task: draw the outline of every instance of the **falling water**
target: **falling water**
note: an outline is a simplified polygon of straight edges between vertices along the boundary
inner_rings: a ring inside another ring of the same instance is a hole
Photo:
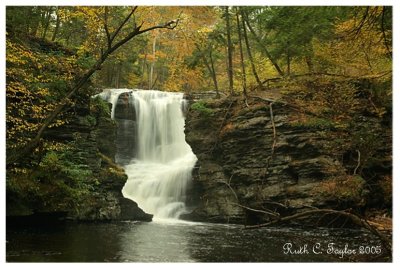
[[[185,141],[184,126],[184,115],[181,109],[185,107],[185,101],[182,93],[172,93],[153,90],[140,90],[114,89],[103,92],[100,96],[113,104],[111,115],[114,119],[118,97],[123,93],[129,93],[129,103],[135,106],[137,135],[136,146],[136,157],[124,166],[128,179],[122,191],[124,197],[134,200],[146,212],[153,214],[155,219],[176,219],[182,214],[186,212],[184,200],[187,187],[191,179],[191,172],[197,160],[190,147]]]

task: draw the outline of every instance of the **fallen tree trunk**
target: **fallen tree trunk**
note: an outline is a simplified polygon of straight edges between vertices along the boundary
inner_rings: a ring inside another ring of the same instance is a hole
[[[383,234],[368,223],[368,221],[356,215],[346,211],[335,210],[331,209],[314,209],[316,210],[311,210],[284,217],[280,217],[276,219],[266,223],[255,225],[247,226],[243,229],[256,229],[284,223],[308,217],[314,215],[323,215],[330,214],[347,217],[354,222],[354,224],[366,229],[376,236],[380,239],[384,247],[390,252],[392,252],[392,245],[390,240]]]

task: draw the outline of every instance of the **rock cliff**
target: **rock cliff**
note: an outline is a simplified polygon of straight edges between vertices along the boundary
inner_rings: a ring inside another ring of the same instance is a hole
[[[74,109],[74,114],[66,125],[48,130],[45,135],[45,139],[62,142],[70,142],[71,148],[52,156],[48,154],[42,159],[37,170],[29,172],[26,179],[21,179],[23,175],[17,176],[10,174],[7,191],[7,217],[11,220],[15,217],[40,215],[42,219],[52,217],[76,220],[95,221],[118,220],[135,220],[152,221],[152,215],[143,212],[136,203],[123,197],[121,191],[126,181],[127,177],[122,169],[114,163],[116,148],[115,143],[117,127],[115,122],[109,118],[109,108],[104,108],[105,104],[97,104],[101,100],[92,100],[85,105],[81,105]],[[102,106],[108,113],[101,110],[95,106]],[[91,102],[92,109],[87,105]]]
[[[248,108],[242,98],[225,99],[200,101],[192,105],[187,115],[186,126],[186,139],[199,159],[193,174],[193,183],[190,196],[194,197],[190,203],[195,210],[182,218],[193,220],[219,222],[255,223],[269,220],[267,211],[273,214],[286,215],[313,207],[324,208],[345,209],[349,207],[361,209],[366,205],[369,195],[365,179],[351,173],[340,158],[343,153],[337,153],[335,137],[339,131],[324,122],[306,125],[297,123],[299,112],[283,103],[272,103],[253,98],[248,98]],[[260,210],[260,212],[248,210],[250,208]]]

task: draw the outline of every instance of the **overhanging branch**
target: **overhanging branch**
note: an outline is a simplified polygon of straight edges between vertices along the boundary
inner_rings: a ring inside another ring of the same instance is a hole
[[[101,55],[95,64],[81,77],[77,81],[67,94],[60,100],[60,102],[44,121],[38,130],[34,138],[27,143],[26,145],[11,152],[7,152],[6,163],[6,167],[18,161],[29,154],[37,147],[44,132],[48,127],[56,118],[66,105],[71,97],[84,86],[93,74],[100,69],[102,65],[109,55],[136,36],[152,30],[161,28],[168,29],[174,29],[178,24],[180,18],[141,30],[142,24],[135,28],[124,38],[112,46],[112,44],[123,27],[133,15],[137,8],[136,5],[130,12],[116,30],[109,38],[107,37],[109,46]],[[107,32],[108,31],[108,24],[107,27]]]

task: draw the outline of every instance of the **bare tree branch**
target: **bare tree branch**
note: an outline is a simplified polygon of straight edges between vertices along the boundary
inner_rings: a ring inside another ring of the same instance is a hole
[[[134,13],[138,7],[136,6],[134,7],[133,7],[129,14],[126,17],[116,30],[112,35],[110,38],[111,42],[112,43],[123,27],[128,21]]]
[[[236,203],[230,203],[237,206],[238,206],[242,208],[253,212],[257,212],[265,214],[272,216],[276,218],[279,218],[280,217],[279,213],[257,209],[252,208]]]
[[[134,31],[130,32],[125,38],[121,40],[111,47],[108,54],[110,54],[120,47],[120,46],[124,44],[134,37],[143,33],[151,31],[157,29],[169,29],[171,30],[175,28],[178,24],[179,20],[174,20],[158,25],[154,26],[141,30],[139,29],[142,27],[143,23],[134,29]]]

